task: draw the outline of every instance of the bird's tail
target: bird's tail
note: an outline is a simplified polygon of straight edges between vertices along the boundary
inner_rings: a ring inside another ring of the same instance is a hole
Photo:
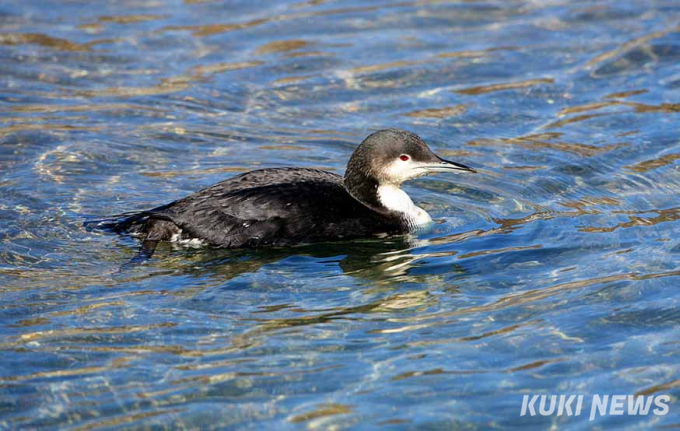
[[[115,232],[121,234],[129,234],[138,238],[141,240],[141,246],[136,256],[129,261],[124,267],[136,266],[146,261],[152,257],[160,241],[169,240],[176,234],[180,232],[176,225],[171,221],[162,219],[163,215],[150,212],[151,211],[144,211],[140,212],[130,212],[104,218],[86,220],[84,224],[86,228],[91,231],[104,231]]]
[[[143,236],[147,236],[143,231],[149,217],[148,212],[130,212],[102,218],[95,218],[84,221],[85,228],[89,231],[104,231],[113,232],[121,234],[126,233],[131,234],[135,236],[142,235],[143,240],[139,252],[130,261],[120,267],[120,271],[134,267],[144,263],[152,257],[158,244],[158,240],[146,240]]]
[[[85,228],[89,231],[110,231],[120,233],[135,233],[136,229],[135,228],[143,225],[148,218],[148,213],[144,211],[140,212],[129,212],[102,218],[97,218],[86,220],[84,223]]]

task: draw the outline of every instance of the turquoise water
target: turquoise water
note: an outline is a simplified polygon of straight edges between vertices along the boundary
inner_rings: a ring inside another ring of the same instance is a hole
[[[571,1],[410,2],[130,0],[100,3],[8,0],[0,8],[0,429],[199,428],[274,429],[629,428],[679,426],[680,252],[680,7],[677,1]],[[350,153],[367,134],[388,126],[417,132],[441,155],[475,167],[479,174],[433,177],[412,182],[405,189],[437,221],[433,230],[410,237],[272,250],[234,252],[164,246],[144,266],[125,266],[139,246],[133,239],[83,229],[83,222],[90,218],[157,206],[243,171],[264,167],[307,166],[342,173]],[[592,396],[607,395],[671,396],[667,415],[589,417]],[[584,412],[578,416],[519,416],[524,395],[585,395]]]

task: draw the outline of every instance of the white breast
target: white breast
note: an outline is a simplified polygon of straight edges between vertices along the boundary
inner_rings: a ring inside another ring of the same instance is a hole
[[[408,195],[398,187],[393,185],[381,185],[377,191],[378,197],[383,206],[390,210],[397,212],[402,213],[404,217],[412,228],[418,228],[433,222],[428,213],[414,204]]]

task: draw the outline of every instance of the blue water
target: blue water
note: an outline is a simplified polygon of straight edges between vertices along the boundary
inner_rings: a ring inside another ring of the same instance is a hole
[[[680,6],[677,1],[491,1],[487,2],[277,1],[128,0],[109,2],[5,0],[0,9],[0,429],[201,429],[448,429],[455,428],[600,429],[680,427],[680,292]],[[433,177],[408,183],[406,191],[437,220],[434,229],[413,236],[272,250],[234,252],[161,246],[152,260],[140,266],[126,266],[139,247],[134,239],[83,229],[86,219],[157,206],[244,171],[262,167],[307,166],[342,173],[350,153],[367,134],[388,126],[418,132],[440,155],[475,167],[479,174]],[[589,416],[592,396],[607,395],[670,396],[668,414]],[[524,395],[585,395],[584,412],[578,416],[519,416]]]

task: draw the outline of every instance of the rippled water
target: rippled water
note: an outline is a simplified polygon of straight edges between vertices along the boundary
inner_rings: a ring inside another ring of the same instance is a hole
[[[680,195],[680,6],[677,1],[453,1],[375,2],[310,0],[305,2],[128,0],[109,2],[9,0],[0,9],[0,428],[99,427],[373,428],[602,427],[679,426],[680,314]],[[341,173],[352,150],[369,133],[383,127],[401,127],[418,133],[440,154],[480,169],[477,175],[441,176],[414,181],[406,189],[437,221],[436,228],[415,238],[364,241],[288,249],[238,252],[162,247],[147,265],[124,267],[138,247],[133,239],[83,229],[88,218],[157,206],[243,171],[261,167],[308,166]],[[524,394],[633,394],[673,396],[666,416],[546,417],[519,417]]]

